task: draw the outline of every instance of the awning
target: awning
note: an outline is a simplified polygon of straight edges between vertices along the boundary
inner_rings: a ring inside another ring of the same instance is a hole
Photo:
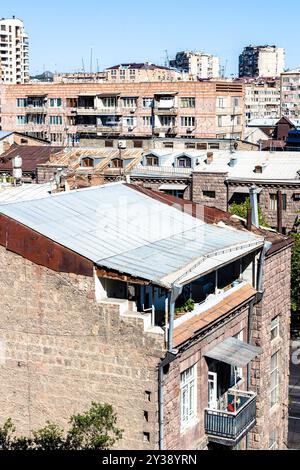
[[[248,365],[251,361],[262,353],[262,349],[249,344],[232,337],[230,337],[223,342],[219,344],[205,354],[206,357],[237,367],[244,367]]]
[[[168,190],[173,191],[173,190],[175,191],[177,190],[182,191],[186,190],[187,186],[188,185],[176,184],[165,184],[161,186],[160,185],[159,190],[162,191]]]
[[[110,97],[116,97],[120,96],[120,93],[110,92],[112,93],[107,93],[97,94],[97,96],[101,98]]]
[[[230,187],[230,191],[231,189],[234,193],[245,194],[249,194],[250,187],[244,186],[238,186],[236,187]],[[257,188],[257,193],[260,194],[262,190],[262,188]]]
[[[156,97],[157,96],[174,96],[178,94],[178,92],[174,91],[175,92],[171,92],[165,91],[167,92],[158,92],[154,93]]]

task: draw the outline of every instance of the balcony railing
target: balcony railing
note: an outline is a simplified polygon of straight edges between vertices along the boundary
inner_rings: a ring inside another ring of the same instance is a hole
[[[97,132],[97,128],[96,125],[77,125],[77,132],[86,133],[95,133]]]
[[[176,116],[178,113],[178,108],[176,108],[172,106],[169,108],[161,108],[156,106],[154,109],[155,114],[157,115],[161,115]]]
[[[192,172],[192,168],[173,167],[153,166],[148,166],[144,165],[146,166],[140,166],[133,169],[131,173],[132,176],[143,176],[141,175],[150,176],[156,175],[165,176],[170,176],[175,178],[182,177],[188,177],[190,176]]]
[[[178,128],[175,126],[160,126],[162,127],[156,126],[154,129],[154,133],[174,134],[177,134],[178,132]]]
[[[234,446],[239,443],[244,436],[253,428],[256,423],[256,394],[252,392],[243,392],[235,390],[229,390],[225,397],[223,409],[227,409],[227,404],[232,402],[235,399],[241,402],[235,412],[210,409],[205,409],[205,430],[209,440],[229,446]]]
[[[114,126],[108,125],[107,126],[103,125],[101,126],[97,126],[97,132],[102,133],[114,134],[118,134],[122,132],[122,126],[118,125]]]

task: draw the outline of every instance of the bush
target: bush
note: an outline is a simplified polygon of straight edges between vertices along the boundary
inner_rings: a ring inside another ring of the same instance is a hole
[[[0,450],[43,450],[47,451],[60,450],[109,450],[116,442],[122,438],[122,430],[116,428],[117,418],[111,405],[105,404],[92,403],[91,408],[85,412],[71,417],[69,423],[71,426],[66,433],[53,423],[47,422],[46,427],[33,432],[33,439],[22,436],[17,438],[15,435],[15,427],[11,419],[8,419],[0,429]]]

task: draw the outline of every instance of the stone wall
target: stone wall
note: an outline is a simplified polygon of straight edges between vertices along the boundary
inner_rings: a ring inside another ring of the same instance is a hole
[[[45,425],[48,419],[64,427],[70,415],[88,409],[92,401],[112,403],[118,417],[118,426],[124,429],[124,437],[117,447],[131,449],[152,449],[158,447],[157,402],[157,365],[164,354],[164,335],[144,333],[143,320],[133,315],[126,317],[120,316],[119,306],[111,303],[99,304],[95,301],[94,280],[83,276],[57,273],[36,265],[0,247],[0,343],[5,352],[0,365],[1,394],[0,399],[0,424],[10,416],[14,421],[18,432],[29,434],[31,430]],[[148,411],[148,422],[144,417]]]
[[[203,449],[207,448],[208,443],[204,428],[205,410],[208,406],[208,366],[205,356],[206,352],[227,338],[239,334],[242,330],[244,333],[244,341],[247,341],[248,329],[248,315],[249,307],[245,308],[238,312],[233,317],[222,323],[219,327],[214,329],[208,334],[191,347],[182,353],[170,366],[170,370],[166,376],[165,395],[165,423],[166,447],[168,450],[181,449]],[[180,422],[180,376],[187,368],[197,365],[197,420],[193,426],[182,432]],[[241,389],[246,390],[247,382],[246,384],[247,373],[245,368],[243,375],[245,379]]]
[[[252,389],[258,393],[257,406],[257,424],[250,436],[251,447],[255,449],[267,449],[272,431],[276,431],[278,449],[286,449],[288,432],[289,371],[290,349],[290,273],[291,249],[286,249],[267,258],[265,267],[264,290],[264,296],[262,302],[255,307],[254,311],[253,334],[253,343],[263,348],[263,354],[253,363],[252,382]],[[278,404],[270,410],[270,390],[271,386],[270,371],[271,356],[279,351],[279,375],[280,391]],[[280,337],[271,342],[271,320],[280,314]]]
[[[192,198],[193,202],[200,203],[210,207],[216,207],[221,210],[227,211],[227,192],[225,182],[226,176],[227,178],[227,173],[220,173],[200,172],[194,171],[192,177]],[[211,191],[215,192],[215,198],[206,197],[203,193],[203,191]]]

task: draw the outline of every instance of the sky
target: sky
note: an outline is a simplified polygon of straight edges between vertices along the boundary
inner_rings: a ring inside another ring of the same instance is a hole
[[[90,70],[91,48],[93,52],[93,69],[97,71],[97,59],[100,70],[122,62],[142,62],[147,61],[159,64],[165,64],[167,50],[171,59],[178,50],[200,50],[220,56],[222,65],[226,66],[226,75],[237,74],[238,68],[238,57],[244,46],[251,44],[275,44],[286,49],[286,64],[288,69],[300,66],[299,35],[300,1],[291,0],[288,8],[283,8],[282,0],[252,0],[248,2],[241,0],[148,0],[53,0],[49,1],[29,0],[11,0],[1,4],[0,17],[10,17],[14,15],[24,21],[30,42],[30,70],[33,75],[47,70],[61,72],[79,71],[84,63],[86,71]]]

